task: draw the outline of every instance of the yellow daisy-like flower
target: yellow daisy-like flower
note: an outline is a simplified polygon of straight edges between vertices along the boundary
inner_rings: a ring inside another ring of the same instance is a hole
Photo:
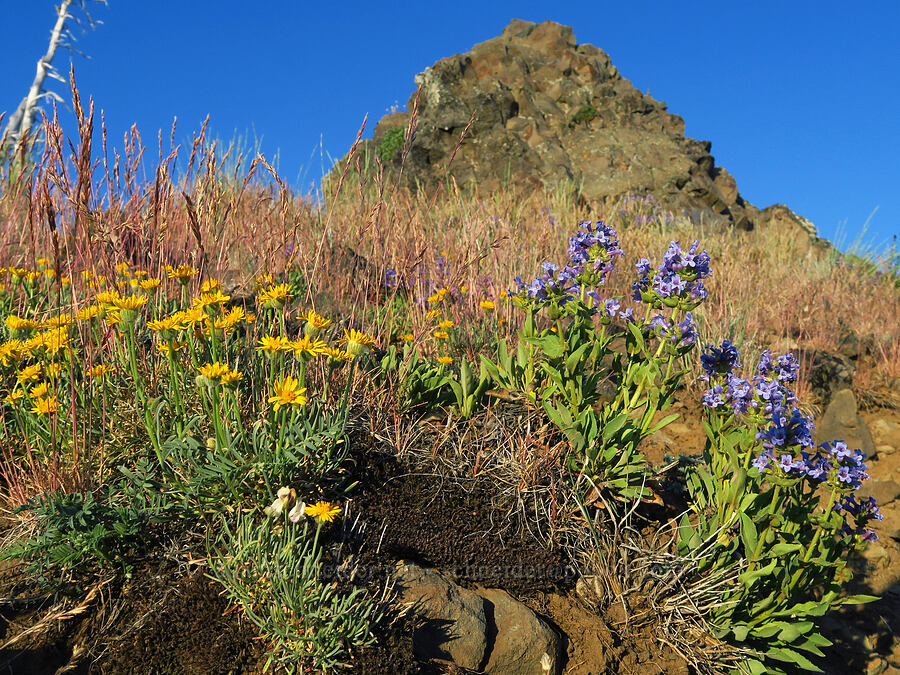
[[[134,276],[138,278],[142,278],[147,277],[149,271],[145,270],[138,270],[134,272]]]
[[[274,285],[274,274],[263,274],[258,276],[254,280],[256,284],[258,289],[260,289],[266,286]]]
[[[449,335],[446,331],[440,330],[433,332],[433,336],[438,339],[449,339]]]
[[[175,268],[170,265],[166,265],[164,269],[169,279],[175,279],[185,285],[192,276],[199,274],[199,270],[193,268],[189,265],[179,265]]]
[[[177,312],[172,317],[178,317],[180,322],[184,323],[186,327],[193,327],[198,323],[204,322],[210,317],[202,308],[196,307],[191,309]]]
[[[49,390],[49,383],[45,382],[42,382],[31,388],[29,392],[29,396],[33,399],[38,399],[44,397],[48,394]]]
[[[24,398],[24,392],[18,389],[11,392],[2,400],[7,404],[14,405],[18,401]]]
[[[326,501],[319,501],[314,504],[306,506],[305,510],[305,514],[310,517],[315,519],[319,522],[332,522],[336,517],[340,515],[342,511],[341,507]]]
[[[115,266],[115,270],[121,275],[126,276],[124,275],[130,274],[129,269],[129,264],[123,261]]]
[[[83,321],[89,321],[102,316],[105,311],[105,306],[98,304],[94,305],[91,305],[80,310],[76,314],[76,319]]]
[[[47,355],[54,356],[67,350],[70,341],[70,337],[67,328],[57,328],[40,333],[33,338],[28,343],[32,353],[38,348],[42,347]]]
[[[45,366],[44,370],[46,375],[52,380],[54,380],[59,377],[62,371],[62,364],[58,363],[50,363]]]
[[[115,367],[99,364],[84,371],[85,376],[91,378],[102,378],[106,375],[115,372],[116,368]]]
[[[35,364],[21,369],[17,371],[16,379],[20,383],[22,383],[37,379],[41,372],[41,364]]]
[[[226,313],[225,319],[233,326],[243,321],[249,322],[248,316],[242,306],[235,306]]]
[[[273,409],[276,413],[282,406],[289,405],[295,408],[302,407],[308,403],[308,398],[305,396],[306,388],[298,386],[300,381],[290,376],[285,376],[284,378],[276,381],[273,388],[274,395],[268,399],[268,402],[273,404]]]
[[[452,364],[454,360],[452,357],[448,356],[439,356],[437,359],[438,362],[442,364],[447,365]]]
[[[294,295],[289,284],[283,283],[278,285],[272,285],[261,291],[257,297],[257,302],[265,308],[272,309],[281,307],[288,303]]]
[[[183,323],[184,319],[180,312],[173,315],[160,319],[147,322],[147,328],[159,334],[162,339],[167,340],[173,339],[177,336],[178,332],[187,328]]]
[[[80,273],[83,280],[85,281],[89,281],[93,278],[93,274],[91,270],[82,270]]]
[[[440,311],[435,309],[436,310],[430,310],[425,314],[426,318],[431,319],[437,318],[440,314]]]
[[[409,342],[414,340],[414,334],[412,333],[408,333],[401,335],[400,338],[402,341]]]
[[[500,300],[501,299],[506,299],[508,296],[508,291],[506,290],[501,290],[499,293]]]
[[[186,344],[185,342],[173,340],[168,342],[158,343],[156,346],[157,351],[164,356],[167,356],[170,352],[174,353],[184,348]]]
[[[305,336],[300,338],[292,343],[292,348],[296,357],[307,360],[318,354],[321,354],[326,347],[326,343],[319,339],[312,339]]]
[[[331,367],[336,367],[342,363],[351,360],[353,357],[348,351],[329,346],[322,349],[321,353],[328,359],[328,362]]]
[[[42,328],[57,328],[68,327],[72,322],[72,317],[70,314],[64,313],[54,317],[53,317],[42,323]]]
[[[358,356],[360,352],[370,349],[375,346],[375,342],[372,337],[360,331],[352,329],[349,332],[345,331],[344,338],[340,341],[344,346],[346,351],[354,357]]]
[[[202,309],[206,311],[210,314],[215,314],[219,312],[222,306],[230,300],[230,296],[225,295],[217,289],[211,292],[201,293],[200,297],[192,299],[192,305],[194,309]]]
[[[278,353],[289,351],[294,349],[294,343],[284,336],[275,336],[265,335],[260,339],[256,350],[265,352],[267,356],[273,356]]]
[[[41,325],[38,322],[21,318],[15,315],[9,315],[5,320],[5,324],[12,333],[29,332],[36,329]]]
[[[44,267],[48,266],[51,262],[49,258],[44,257],[37,259],[37,261],[36,261],[39,266]]]
[[[332,321],[318,314],[314,310],[310,310],[304,314],[297,315],[298,319],[305,321],[304,330],[304,334],[310,338],[314,338],[318,336],[322,330],[326,329],[332,325]]]
[[[153,293],[159,288],[162,283],[160,279],[156,278],[148,278],[139,281],[139,285],[142,290],[148,293]]]
[[[210,293],[217,291],[221,291],[222,287],[220,282],[217,279],[211,278],[206,280],[201,284],[200,291],[201,294]]]
[[[51,268],[49,268],[44,270],[43,269],[43,273],[47,278],[51,278],[51,279],[56,277],[56,270]]]
[[[434,304],[438,303],[442,301],[449,291],[449,288],[442,288],[437,290],[434,294],[427,299],[428,303]]]
[[[59,408],[59,402],[57,396],[42,398],[34,401],[31,412],[41,416],[57,412]]]
[[[94,296],[96,302],[106,305],[114,305],[117,300],[121,299],[119,292],[115,290],[110,291],[106,291],[98,293]]]
[[[492,310],[496,307],[495,306],[494,302],[489,300],[484,300],[479,303],[480,307],[485,310]]]
[[[115,298],[112,302],[113,305],[120,310],[136,311],[146,305],[148,301],[148,297],[145,295],[132,294],[126,297],[121,297]]]
[[[448,329],[454,327],[455,323],[451,320],[444,320],[437,325],[441,329]]]
[[[13,338],[0,346],[0,363],[5,367],[18,362],[22,359],[26,350],[25,345],[21,340]]]
[[[71,281],[70,277],[65,276],[61,276],[60,279],[60,283],[63,285],[68,285],[72,282]]]
[[[208,381],[204,383],[208,386],[223,385],[228,385],[236,382],[244,376],[237,371],[231,369],[227,364],[223,364],[217,361],[213,363],[202,366],[198,369],[201,376]]]
[[[112,308],[108,309],[104,317],[106,324],[111,327],[116,326],[123,321],[119,310]]]

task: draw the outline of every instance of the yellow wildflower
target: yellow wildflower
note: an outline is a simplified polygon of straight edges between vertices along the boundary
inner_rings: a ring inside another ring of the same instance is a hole
[[[307,313],[298,315],[298,319],[305,321],[304,330],[304,334],[311,339],[317,337],[322,330],[326,329],[332,325],[332,321],[318,314],[313,310],[309,310]]]
[[[283,405],[289,405],[296,408],[307,404],[309,399],[305,396],[306,388],[299,386],[299,381],[291,376],[286,376],[282,379],[275,381],[273,389],[275,395],[269,398],[268,402],[274,404],[273,409],[276,413]]]
[[[407,333],[400,336],[400,339],[403,341],[409,342],[414,340],[414,334],[412,333]]]
[[[452,364],[454,360],[452,357],[448,356],[439,356],[437,359],[438,362],[442,364],[447,365]]]
[[[171,352],[175,352],[179,351],[185,347],[185,342],[174,340],[171,341],[157,344],[156,348],[159,353],[166,356]]]
[[[431,319],[436,318],[440,315],[440,311],[438,310],[431,310],[426,313],[426,318]]]
[[[68,327],[72,322],[72,315],[65,313],[52,317],[41,324],[43,328],[57,328]]]
[[[201,294],[210,293],[217,291],[221,291],[222,287],[220,282],[213,278],[211,278],[206,280],[201,284],[200,291]]]
[[[169,279],[177,279],[181,284],[186,284],[192,275],[193,276],[199,274],[199,270],[193,268],[189,265],[179,265],[175,267],[168,265],[164,268]]]
[[[319,522],[332,522],[342,511],[340,507],[329,502],[324,501],[320,501],[312,505],[306,506],[305,511],[306,515],[317,520]]]
[[[40,323],[30,320],[24,319],[15,315],[9,315],[5,320],[5,324],[12,333],[29,332],[34,330],[39,327]]]
[[[263,274],[256,277],[255,282],[258,288],[260,289],[266,286],[273,285],[274,283],[274,274]]]
[[[495,307],[495,303],[489,300],[482,300],[479,304],[480,307],[485,310],[493,310]]]
[[[129,269],[129,264],[123,261],[115,266],[116,271],[121,275],[125,276],[130,274]]]
[[[328,359],[328,362],[331,367],[336,367],[340,364],[353,358],[353,357],[348,351],[329,346],[322,349],[321,353]]]
[[[91,305],[82,309],[76,314],[76,319],[84,321],[89,321],[102,316],[105,310],[105,306],[97,304],[98,305]]]
[[[148,297],[144,295],[132,294],[126,297],[121,297],[115,298],[111,303],[120,310],[135,311],[146,305],[148,301]]]
[[[346,351],[351,354],[352,357],[356,357],[362,351],[367,350],[375,346],[375,342],[372,337],[360,331],[352,329],[349,332],[345,331],[344,338],[340,341],[344,346]]]
[[[62,364],[58,363],[49,363],[44,368],[46,375],[53,380],[59,377],[62,371]]]
[[[226,385],[236,382],[243,378],[242,374],[237,371],[231,369],[227,364],[223,364],[217,361],[213,363],[201,366],[198,370],[202,378],[206,378],[206,382],[201,383],[210,386],[214,386],[219,384]]]
[[[177,336],[178,332],[185,329],[187,327],[183,324],[184,318],[179,312],[171,316],[147,322],[147,328],[159,334],[162,339],[169,340],[173,339]]]
[[[99,364],[84,371],[85,376],[92,378],[102,378],[106,375],[115,372],[116,368],[115,367]]]
[[[39,377],[41,370],[41,364],[33,364],[17,371],[16,379],[20,384],[28,381],[37,379]]]
[[[323,349],[326,347],[326,343],[319,339],[314,339],[304,336],[293,342],[292,346],[295,356],[304,360],[307,360],[315,355],[323,353]]]
[[[36,385],[29,390],[29,395],[32,399],[36,399],[44,397],[48,394],[49,390],[49,383],[45,382],[41,382]]]
[[[260,339],[256,350],[266,352],[266,356],[273,356],[277,353],[293,350],[295,345],[287,338],[283,336],[275,336],[265,335]]]
[[[59,402],[57,396],[42,398],[35,401],[31,410],[31,412],[41,416],[57,412],[59,408]]]
[[[112,305],[121,298],[119,292],[115,290],[110,291],[106,291],[98,293],[94,296],[96,302],[106,305]]]
[[[455,323],[451,320],[444,320],[437,325],[441,329],[448,329],[454,327]]]
[[[18,339],[12,339],[0,345],[0,363],[4,366],[8,366],[14,363],[18,363],[23,358],[25,350],[24,343]]]
[[[289,284],[283,283],[278,285],[271,285],[260,292],[257,298],[257,302],[265,308],[273,309],[282,307],[290,301],[294,294]]]
[[[445,331],[441,330],[433,332],[433,336],[438,339],[447,339],[449,338],[449,334]]]
[[[194,309],[202,309],[211,315],[216,315],[220,311],[222,306],[230,300],[230,296],[225,295],[218,289],[211,292],[201,293],[200,297],[192,299],[192,305]]]
[[[139,285],[142,290],[148,293],[153,293],[159,288],[161,284],[161,280],[157,278],[147,278],[139,281]]]
[[[44,267],[48,266],[51,262],[49,258],[44,257],[37,259],[37,261],[36,261],[39,266]]]
[[[2,400],[6,403],[13,405],[19,400],[24,399],[24,392],[18,389],[11,392]]]

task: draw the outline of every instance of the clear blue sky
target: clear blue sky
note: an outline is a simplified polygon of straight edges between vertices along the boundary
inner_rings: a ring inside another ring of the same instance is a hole
[[[742,2],[487,2],[415,3],[303,2],[291,0],[235,1],[109,0],[109,6],[89,2],[102,27],[80,36],[78,45],[91,59],[73,56],[79,88],[105,110],[112,139],[119,139],[134,121],[150,142],[178,116],[179,140],[186,141],[208,113],[214,135],[229,141],[236,133],[261,136],[264,154],[279,153],[279,168],[286,178],[307,189],[352,142],[365,113],[369,113],[370,129],[393,103],[405,104],[414,88],[413,76],[440,58],[469,50],[473,44],[497,36],[512,17],[572,25],[579,43],[591,43],[607,51],[622,74],[686,120],[688,136],[711,141],[716,160],[736,177],[743,196],[760,208],[780,201],[814,222],[823,236],[850,244],[875,208],[865,241],[883,245],[900,232],[900,52],[897,40],[900,2],[869,3],[772,1]],[[0,0],[4,40],[0,55],[0,110],[14,110],[33,78],[35,62],[44,51],[54,15],[52,0]],[[67,71],[69,54],[59,53],[56,66]]]

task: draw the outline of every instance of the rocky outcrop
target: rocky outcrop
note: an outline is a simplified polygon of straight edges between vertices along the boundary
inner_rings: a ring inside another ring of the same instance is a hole
[[[406,562],[399,562],[395,578],[401,601],[407,604],[421,621],[413,635],[414,655],[423,660],[449,661],[461,668],[491,675],[534,675],[559,673],[559,636],[529,608],[501,589],[471,590],[460,586],[436,571]]]
[[[407,112],[389,114],[378,123],[372,140],[366,141],[361,153],[371,158],[382,156],[389,169],[398,170],[403,159],[403,177],[408,187],[431,187],[449,175],[463,188],[477,187],[482,192],[492,192],[509,183],[552,189],[568,187],[577,192],[585,206],[609,205],[625,194],[654,194],[666,209],[707,222],[726,222],[748,230],[772,220],[794,232],[815,234],[813,225],[780,204],[761,211],[742,198],[735,179],[724,168],[716,166],[709,142],[686,138],[684,119],[667,111],[666,104],[641,93],[620,74],[605,51],[591,45],[577,43],[572,29],[552,22],[536,23],[513,19],[500,36],[474,46],[471,51],[440,60],[415,78],[420,91],[411,96]],[[416,108],[415,137],[404,157],[399,141]],[[470,119],[474,120],[458,148],[459,139]]]

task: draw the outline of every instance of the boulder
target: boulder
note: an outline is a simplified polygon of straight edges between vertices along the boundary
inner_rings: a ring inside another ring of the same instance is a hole
[[[492,675],[540,675],[559,672],[560,637],[529,608],[501,589],[472,590],[461,587],[436,571],[407,562],[400,562],[396,569],[395,578],[401,601],[410,605],[413,611],[423,622],[413,633],[413,651],[418,659],[450,661],[459,667]]]
[[[432,570],[408,563],[400,563],[396,569],[395,578],[402,602],[410,604],[417,615],[424,619],[424,623],[416,628],[413,635],[413,649],[416,657],[423,660],[439,659],[450,661],[463,668],[480,671],[486,662],[488,624],[484,609],[484,600],[474,592],[459,586]]]
[[[796,349],[795,356],[807,369],[807,379],[814,395],[826,406],[831,401],[835,392],[852,387],[856,367],[852,361],[843,355],[812,349]]]
[[[817,420],[814,432],[814,437],[817,444],[837,440],[841,440],[847,443],[852,449],[860,448],[867,457],[872,458],[875,454],[875,448],[871,432],[857,410],[857,401],[851,389],[843,389],[835,393],[821,418]]]

